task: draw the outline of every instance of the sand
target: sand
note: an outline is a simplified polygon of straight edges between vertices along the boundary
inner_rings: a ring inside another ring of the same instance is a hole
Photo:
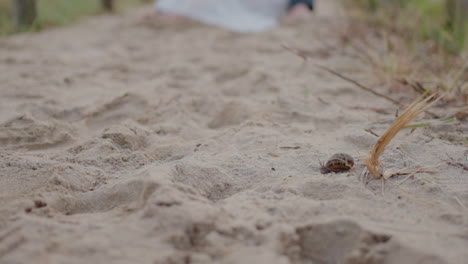
[[[322,263],[468,263],[468,172],[454,163],[467,164],[467,149],[437,135],[466,132],[466,122],[452,128],[403,130],[391,144],[381,159],[386,168],[405,168],[417,166],[436,166],[431,173],[395,176],[386,182],[384,192],[379,179],[364,183],[360,179],[363,159],[377,138],[365,129],[381,135],[395,118],[396,106],[312,66],[302,65],[302,61],[281,47],[283,43],[311,51],[312,60],[370,84],[376,83],[368,67],[352,55],[337,33],[346,23],[342,9],[333,1],[322,1],[312,21],[296,26],[283,26],[267,33],[245,35],[197,24],[171,26],[138,24],[149,7],[114,16],[98,16],[74,25],[33,34],[25,34],[0,38],[0,263]],[[338,152],[348,153],[356,159],[356,167],[347,173],[321,175],[319,162]],[[405,94],[390,94],[396,98],[405,98]],[[384,87],[374,87],[385,94]]]

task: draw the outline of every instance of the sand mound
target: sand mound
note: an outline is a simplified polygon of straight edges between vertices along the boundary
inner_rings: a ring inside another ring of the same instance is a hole
[[[23,115],[22,116],[16,117],[0,125],[0,144],[7,148],[15,149],[22,148],[30,150],[35,150],[52,148],[61,145],[73,142],[73,127],[63,123],[52,120],[41,121],[31,116]]]

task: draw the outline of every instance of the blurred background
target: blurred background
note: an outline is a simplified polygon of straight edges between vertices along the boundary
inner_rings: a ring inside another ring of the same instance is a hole
[[[0,35],[5,35],[27,31],[36,31],[50,27],[66,25],[76,21],[81,18],[102,13],[112,11],[117,13],[129,8],[152,2],[151,0],[115,0],[111,1],[93,0],[28,0],[24,1],[8,0],[0,0]],[[35,5],[37,15],[34,20],[29,26],[27,22],[22,25],[15,25],[14,12],[16,2],[26,6],[31,5]],[[109,3],[112,3],[113,10],[107,10]]]
[[[412,38],[427,39],[434,40],[448,51],[456,53],[467,49],[468,23],[468,0],[343,0],[363,10],[362,17],[379,26],[385,26],[399,32],[405,32]],[[62,0],[0,0],[0,35],[7,35],[27,31],[37,31],[45,28],[65,25],[75,21],[80,18],[105,12],[117,12],[146,3],[152,3],[152,0]],[[15,3],[25,6],[33,5],[34,13],[30,10],[18,15],[18,8],[15,9]]]
[[[451,52],[456,52],[467,48],[468,24],[468,0],[349,0],[350,2],[363,8],[371,14],[372,22],[380,26],[390,26],[394,31],[405,32],[408,34],[417,34],[417,37],[434,40]]]

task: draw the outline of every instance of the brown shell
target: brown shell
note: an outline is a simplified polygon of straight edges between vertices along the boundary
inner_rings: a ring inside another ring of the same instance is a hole
[[[327,161],[325,165],[321,164],[321,173],[324,174],[332,172],[336,173],[349,171],[354,165],[354,160],[350,155],[343,153],[339,153],[335,154]]]

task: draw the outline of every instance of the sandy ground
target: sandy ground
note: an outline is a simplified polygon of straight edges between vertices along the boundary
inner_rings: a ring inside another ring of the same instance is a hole
[[[381,160],[388,167],[401,168],[419,165],[438,165],[434,173],[420,173],[411,177],[397,176],[386,182],[384,194],[378,179],[363,185],[358,179],[362,169],[362,158],[377,139],[365,129],[381,134],[394,119],[395,106],[311,66],[302,67],[301,60],[281,48],[282,42],[311,51],[313,60],[369,83],[373,78],[361,63],[349,56],[336,33],[342,11],[331,1],[323,1],[311,22],[296,27],[284,26],[270,32],[253,35],[238,34],[202,25],[178,26],[144,26],[137,24],[145,10],[136,10],[126,14],[93,18],[74,26],[0,39],[0,263],[358,263],[468,263],[468,173],[461,168],[446,163],[448,153],[457,162],[466,163],[466,148],[435,137],[427,129],[405,130],[391,144]],[[346,152],[356,158],[357,168],[348,173],[321,175],[319,163],[337,152]]]

